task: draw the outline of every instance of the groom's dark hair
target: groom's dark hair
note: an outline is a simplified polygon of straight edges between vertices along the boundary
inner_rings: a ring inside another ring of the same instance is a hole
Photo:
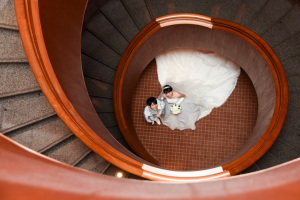
[[[147,99],[146,103],[149,107],[150,106],[153,104],[151,103],[156,104],[157,104],[157,101],[155,97],[151,97]]]

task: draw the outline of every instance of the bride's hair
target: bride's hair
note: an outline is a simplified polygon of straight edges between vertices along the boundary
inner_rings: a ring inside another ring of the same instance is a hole
[[[151,103],[156,104],[157,104],[157,101],[155,97],[151,97],[147,99],[146,103],[149,107],[150,106],[153,104]]]
[[[163,88],[163,93],[167,94],[168,93],[172,91],[173,90],[171,86],[169,85],[165,85]]]

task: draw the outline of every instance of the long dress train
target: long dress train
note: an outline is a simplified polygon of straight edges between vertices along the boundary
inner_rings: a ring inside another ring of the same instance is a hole
[[[172,130],[177,129],[181,130],[188,129],[195,130],[195,122],[200,119],[208,115],[212,110],[212,109],[220,106],[225,103],[225,102],[235,88],[240,71],[240,67],[230,59],[218,53],[208,53],[197,49],[189,48],[180,48],[170,50],[156,57],[158,78],[162,87],[165,85],[171,85],[173,89],[186,95],[186,99],[181,104],[182,110],[180,114],[174,116],[170,111],[170,105],[176,100],[171,99],[172,103],[167,99],[170,103],[166,103],[166,113],[161,117],[163,124],[169,126]]]

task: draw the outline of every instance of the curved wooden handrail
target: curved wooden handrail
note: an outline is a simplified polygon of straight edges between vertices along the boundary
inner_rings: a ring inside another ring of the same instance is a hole
[[[84,10],[87,0],[76,1],[68,0],[61,1],[57,0],[50,1],[42,0],[15,0],[15,5],[18,23],[21,36],[26,53],[34,74],[43,92],[51,105],[58,115],[76,136],[95,152],[111,163],[133,174],[154,180],[175,181],[183,182],[190,181],[200,181],[229,176],[235,172],[236,167],[225,169],[220,166],[214,170],[202,173],[201,175],[194,177],[188,173],[169,170],[167,174],[164,174],[164,170],[145,161],[129,152],[112,137],[103,125],[95,112],[89,99],[85,86],[81,69],[80,52],[80,39]],[[209,17],[187,14],[182,15],[178,15],[163,17],[153,21],[142,30],[127,49],[120,63],[127,63],[134,56],[132,52],[142,46],[147,37],[154,33],[161,28],[183,23],[188,24],[193,24],[211,28],[213,25]],[[142,71],[131,71],[128,73],[139,73]],[[131,88],[123,88],[125,92]],[[284,106],[280,110],[281,113],[285,108]],[[67,34],[57,34],[61,32]],[[197,170],[195,174],[200,173]]]
[[[299,175],[300,163],[300,158],[271,168],[249,174],[209,181],[185,184],[181,183],[168,183],[132,180],[128,179],[119,179],[109,176],[93,173],[64,164],[37,153],[11,140],[0,134],[0,177],[1,199],[11,200],[20,199],[26,199],[35,200],[42,199],[47,200],[58,199],[125,199],[179,199],[193,200],[208,199],[228,199],[232,200],[247,199],[252,199],[261,200],[270,199],[274,200],[281,199],[299,199],[300,192],[299,189],[300,179]]]
[[[227,161],[221,166],[224,171],[228,170],[231,175],[239,173],[251,165],[263,155],[271,146],[277,137],[281,129],[286,116],[288,104],[288,87],[286,77],[282,66],[277,56],[271,48],[262,38],[252,31],[247,28],[235,23],[225,20],[206,17],[193,14],[175,14],[158,18],[150,23],[135,37],[126,50],[119,64],[114,85],[114,105],[118,123],[125,139],[131,144],[135,141],[137,137],[133,127],[131,112],[130,113],[133,92],[140,75],[151,60],[164,51],[172,48],[183,47],[191,47],[198,48],[192,41],[196,38],[188,39],[191,35],[187,34],[189,30],[187,26],[180,28],[185,30],[186,38],[181,38],[175,35],[180,35],[175,28],[171,30],[170,26],[195,25],[201,27],[211,28],[214,34],[219,30],[239,36],[242,40],[247,42],[260,53],[261,57],[271,71],[269,79],[274,80],[274,108],[270,107],[265,111],[268,115],[273,112],[272,119],[267,124],[257,125],[256,129],[265,129],[260,133],[256,133],[256,138],[252,139],[249,144],[255,140],[255,143],[237,153],[234,158]],[[207,50],[212,50],[207,47],[203,47]],[[170,31],[165,30],[168,26]],[[166,33],[161,33],[164,29]],[[168,37],[173,39],[168,41]],[[156,180],[161,179],[157,176]]]

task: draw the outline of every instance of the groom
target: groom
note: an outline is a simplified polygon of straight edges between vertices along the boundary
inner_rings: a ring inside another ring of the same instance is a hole
[[[165,109],[165,105],[164,101],[159,100],[154,97],[151,97],[147,99],[146,103],[147,105],[144,110],[144,116],[147,122],[152,123],[152,126],[156,121],[160,126],[160,122],[159,118],[160,118],[162,114],[164,114]]]

